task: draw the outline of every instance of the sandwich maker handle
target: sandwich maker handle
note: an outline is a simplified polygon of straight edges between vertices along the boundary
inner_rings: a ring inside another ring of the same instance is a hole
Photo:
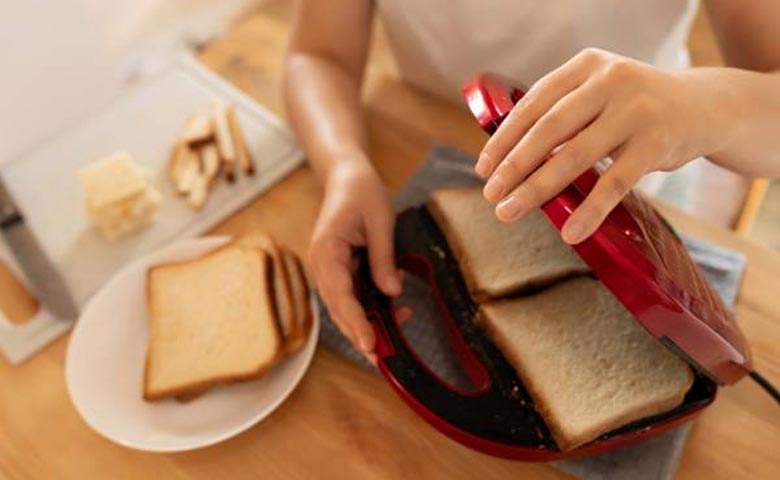
[[[527,87],[495,73],[484,73],[473,78],[463,86],[462,91],[464,97],[470,110],[482,128],[491,135],[495,132],[517,102],[525,95]]]

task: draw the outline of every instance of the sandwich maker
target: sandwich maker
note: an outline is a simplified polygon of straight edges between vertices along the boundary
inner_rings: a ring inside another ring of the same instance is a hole
[[[669,225],[643,199],[632,193],[625,197],[593,235],[573,248],[595,275],[652,335],[694,368],[695,379],[682,404],[668,412],[645,418],[608,432],[592,442],[565,452],[560,451],[515,371],[473,321],[478,307],[468,292],[456,260],[445,239],[424,205],[401,212],[396,221],[395,240],[398,267],[429,283],[452,348],[474,388],[467,391],[448,385],[419,358],[404,336],[394,316],[393,302],[375,287],[363,250],[356,275],[356,291],[377,336],[376,350],[378,368],[400,397],[431,425],[458,442],[488,454],[525,461],[546,461],[586,456],[628,445],[661,433],[693,418],[715,399],[718,385],[732,384],[752,372],[750,350],[733,317],[698,269]],[[495,74],[481,74],[464,85],[463,94],[472,113],[485,131],[492,134],[525,92]],[[600,176],[593,168],[580,176],[562,192],[541,207],[555,228],[560,229],[573,210],[581,203]]]

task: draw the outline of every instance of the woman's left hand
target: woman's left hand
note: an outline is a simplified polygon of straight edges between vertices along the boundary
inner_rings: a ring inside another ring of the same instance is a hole
[[[484,190],[485,199],[497,204],[496,215],[501,221],[511,222],[551,199],[583,172],[605,157],[611,157],[613,162],[584,201],[569,218],[561,231],[567,243],[578,243],[588,237],[644,174],[657,170],[672,170],[697,157],[716,152],[727,144],[734,119],[734,104],[721,82],[716,82],[717,69],[694,69],[678,72],[666,72],[643,63],[601,50],[586,49],[538,81],[517,104],[483,149],[476,166],[477,173],[489,179]]]

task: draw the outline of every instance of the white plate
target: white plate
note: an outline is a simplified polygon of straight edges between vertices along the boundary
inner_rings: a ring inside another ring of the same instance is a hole
[[[270,414],[295,388],[310,364],[317,342],[319,323],[316,309],[312,303],[314,319],[309,339],[302,350],[281,362],[260,379],[255,381],[218,387],[187,403],[180,403],[173,400],[151,403],[142,400],[142,380],[148,335],[145,291],[146,271],[150,265],[196,257],[229,241],[228,237],[206,237],[179,242],[138,260],[121,271],[98,292],[84,310],[71,335],[66,361],[66,381],[70,396],[78,412],[88,425],[105,437],[121,445],[147,451],[183,451],[211,445],[244,431]]]

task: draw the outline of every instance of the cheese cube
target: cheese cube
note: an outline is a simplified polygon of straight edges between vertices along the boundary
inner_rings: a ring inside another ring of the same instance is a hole
[[[112,240],[148,225],[161,205],[161,195],[149,184],[148,173],[136,164],[127,152],[119,152],[81,169],[79,173],[86,193],[86,213],[91,220],[100,230],[105,237]]]

